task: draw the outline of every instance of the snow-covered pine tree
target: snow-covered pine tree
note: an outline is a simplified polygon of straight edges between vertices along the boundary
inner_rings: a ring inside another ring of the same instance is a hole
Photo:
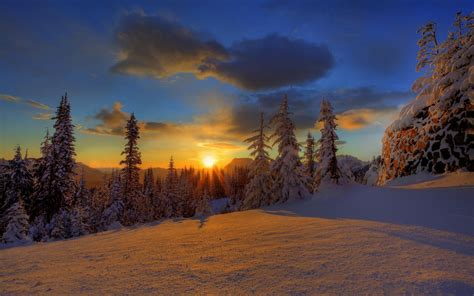
[[[69,220],[70,222],[68,232],[69,237],[76,237],[84,235],[90,233],[89,229],[90,227],[88,223],[88,218],[87,214],[84,210],[83,208],[79,207],[75,207],[71,208],[68,213],[69,215]]]
[[[123,217],[124,211],[124,203],[122,197],[122,193],[123,191],[121,187],[122,185],[121,178],[120,174],[113,174],[109,192],[108,200],[108,205],[104,211],[102,217],[99,228],[102,230],[108,230],[114,228],[119,228],[122,224]]]
[[[2,237],[2,242],[8,244],[13,244],[24,243],[32,240],[29,236],[29,218],[23,206],[22,200],[20,199],[11,205],[7,211],[4,218],[6,222],[6,229]]]
[[[310,180],[304,173],[302,164],[299,156],[300,146],[297,141],[295,134],[295,126],[289,116],[291,114],[288,110],[288,102],[287,95],[285,95],[280,105],[278,113],[274,115],[270,122],[275,128],[274,132],[271,137],[274,141],[273,146],[278,145],[278,155],[271,165],[271,172],[273,180],[272,189],[273,198],[274,202],[284,202],[292,198],[301,199],[309,196]]]
[[[132,225],[140,220],[140,213],[141,203],[144,201],[139,182],[139,175],[141,160],[141,154],[138,147],[138,139],[140,139],[138,122],[132,112],[130,119],[127,121],[126,128],[125,139],[128,140],[121,155],[125,155],[125,159],[119,163],[124,166],[121,171],[123,184],[122,187],[124,200],[126,211],[123,221],[126,225]]]
[[[59,210],[59,212],[53,215],[50,221],[46,226],[47,233],[47,237],[55,240],[66,239],[71,237],[70,232],[71,227],[70,218],[70,212],[64,207]]]
[[[341,172],[338,166],[336,154],[337,150],[336,143],[338,137],[335,131],[337,126],[335,121],[336,119],[330,102],[326,100],[322,100],[320,107],[320,115],[318,121],[322,124],[321,133],[321,137],[318,143],[318,147],[317,156],[319,165],[315,175],[315,180],[314,184],[316,189],[322,181],[330,179],[332,182],[337,184],[342,176]]]
[[[161,209],[164,217],[173,217],[181,215],[182,211],[183,204],[180,202],[178,194],[178,179],[176,169],[174,168],[174,164],[173,157],[171,157],[169,163],[168,171],[165,180],[163,188]]]
[[[32,175],[27,166],[26,160],[22,158],[21,150],[20,146],[17,146],[13,159],[9,161],[7,168],[7,173],[9,177],[7,185],[7,190],[6,194],[7,198],[4,206],[8,208],[15,203],[21,200],[23,204],[22,207],[25,207],[28,213],[32,206],[33,179]]]
[[[258,129],[254,131],[255,135],[245,140],[245,142],[250,144],[248,149],[252,151],[250,155],[254,157],[254,159],[250,165],[250,181],[245,188],[245,196],[242,205],[242,209],[250,209],[259,207],[270,204],[272,199],[271,190],[272,181],[269,169],[271,159],[269,156],[267,149],[272,149],[267,143],[269,139],[264,130],[268,127],[264,121],[264,114],[260,113],[260,125]]]
[[[48,238],[48,232],[46,226],[45,216],[41,214],[41,216],[36,217],[31,224],[29,231],[29,235],[33,241],[46,241]]]
[[[416,68],[417,72],[432,64],[434,58],[438,53],[438,43],[436,35],[436,24],[433,22],[429,22],[422,27],[416,32],[422,35],[422,36],[418,42],[419,49],[417,58],[418,62]]]
[[[51,185],[51,191],[48,198],[48,206],[47,210],[49,215],[57,213],[61,207],[69,207],[72,203],[76,191],[75,172],[76,163],[74,158],[76,154],[74,144],[75,140],[74,133],[74,127],[70,112],[70,104],[66,94],[62,98],[55,117],[52,119],[56,120],[54,125],[55,131],[51,139],[52,150],[51,148],[53,164],[53,173]]]
[[[304,161],[306,174],[312,179],[314,178],[315,168],[316,167],[315,160],[316,156],[315,147],[315,141],[313,137],[310,132],[308,132],[306,142],[304,156]]]

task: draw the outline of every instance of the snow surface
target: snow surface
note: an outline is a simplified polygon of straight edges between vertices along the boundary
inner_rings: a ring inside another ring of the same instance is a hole
[[[385,186],[405,188],[415,189],[430,188],[455,187],[474,187],[474,172],[460,170],[455,172],[444,174],[437,174],[437,175],[427,172],[421,172],[417,174],[404,177],[397,178],[390,181],[385,184]]]
[[[213,216],[202,219],[169,220],[146,225],[105,232],[65,241],[51,242],[0,250],[0,294],[151,294],[332,294],[450,294],[472,295],[474,291],[474,187],[459,183],[460,178],[448,176],[423,182],[423,189],[353,185],[322,189],[312,200],[300,201],[261,209]],[[465,179],[474,177],[472,173],[461,173]]]

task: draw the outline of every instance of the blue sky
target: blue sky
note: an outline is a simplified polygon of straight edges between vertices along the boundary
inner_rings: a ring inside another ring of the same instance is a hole
[[[77,159],[93,166],[117,166],[122,148],[121,125],[130,112],[134,112],[143,125],[141,145],[145,166],[163,166],[173,153],[178,165],[197,164],[206,155],[216,157],[221,165],[234,157],[242,157],[248,154],[242,142],[259,120],[254,115],[263,110],[270,117],[283,93],[287,93],[301,140],[309,129],[318,137],[314,124],[318,114],[319,101],[324,97],[332,102],[340,118],[339,137],[346,143],[340,146],[340,153],[351,154],[366,160],[380,153],[383,132],[403,104],[415,98],[409,87],[416,78],[417,28],[431,20],[437,22],[439,39],[444,39],[457,11],[470,12],[473,6],[471,1],[135,1],[6,1],[0,2],[0,150],[0,157],[11,157],[15,144],[29,149],[31,155],[38,156],[40,143],[46,128],[52,126],[51,120],[45,120],[53,111],[61,96],[67,91],[71,100],[73,118],[77,128]]]

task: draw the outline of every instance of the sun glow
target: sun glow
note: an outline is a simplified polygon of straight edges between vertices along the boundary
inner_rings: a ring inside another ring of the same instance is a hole
[[[216,159],[214,157],[210,156],[205,156],[202,160],[203,165],[207,168],[210,168],[214,166],[216,162]]]

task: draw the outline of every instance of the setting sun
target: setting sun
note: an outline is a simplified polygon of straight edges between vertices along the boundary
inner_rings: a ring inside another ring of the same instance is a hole
[[[214,157],[210,156],[205,156],[202,160],[203,165],[207,168],[210,168],[214,166],[216,162],[216,159]]]

